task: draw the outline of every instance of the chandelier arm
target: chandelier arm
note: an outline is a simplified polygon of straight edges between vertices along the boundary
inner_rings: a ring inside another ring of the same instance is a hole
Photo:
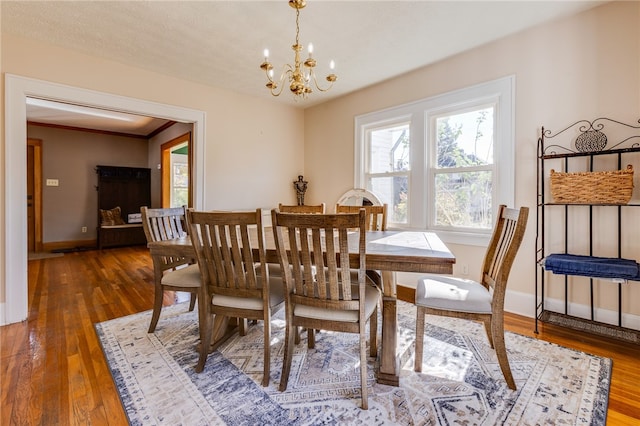
[[[319,91],[324,92],[325,92],[331,89],[333,85],[334,81],[330,81],[328,86],[326,88],[322,88],[319,84],[316,77],[315,73],[311,69],[310,75],[312,78],[315,86]]]
[[[291,65],[287,64],[283,67],[283,70],[279,78],[276,80],[269,76],[267,71],[267,76],[269,83],[276,83],[274,87],[268,87],[270,91],[273,96],[279,96],[282,92],[285,86],[284,82],[286,77],[289,76],[289,80],[293,72]]]
[[[275,87],[269,88],[271,95],[275,97],[279,96],[282,93],[283,89],[284,86],[280,85]],[[278,89],[279,87],[279,91]]]

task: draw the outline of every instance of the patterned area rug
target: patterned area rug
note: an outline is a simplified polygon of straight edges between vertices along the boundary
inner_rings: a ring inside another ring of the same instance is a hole
[[[305,334],[296,348],[287,392],[277,391],[282,363],[284,328],[283,311],[273,318],[271,379],[268,388],[261,387],[263,337],[261,324],[252,325],[245,337],[235,336],[209,356],[205,369],[200,375],[194,372],[198,339],[197,313],[188,311],[185,304],[164,308],[155,334],[147,334],[151,311],[96,324],[96,329],[130,423],[134,425],[309,425],[330,424],[361,425],[533,425],[552,424],[605,425],[612,361],[509,332],[506,337],[510,362],[518,390],[510,391],[505,384],[494,353],[480,324],[431,316],[427,318],[423,372],[415,374],[413,367],[415,307],[399,302],[399,351],[402,368],[399,388],[375,383],[375,359],[369,358],[369,410],[361,410],[357,335],[322,331],[317,335],[315,349],[307,350]]]

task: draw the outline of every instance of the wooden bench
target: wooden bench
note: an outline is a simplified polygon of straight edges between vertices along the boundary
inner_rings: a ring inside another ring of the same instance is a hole
[[[100,249],[107,247],[111,247],[133,245],[139,245],[146,244],[146,238],[142,223],[134,223],[136,224],[112,225],[106,225],[100,226],[98,240]]]

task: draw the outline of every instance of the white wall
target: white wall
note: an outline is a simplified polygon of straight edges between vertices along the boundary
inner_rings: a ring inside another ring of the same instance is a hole
[[[531,213],[525,238],[513,269],[506,305],[509,310],[533,316],[536,185],[536,146],[541,126],[559,130],[580,119],[593,119],[604,116],[633,124],[639,117],[640,61],[640,2],[613,2],[575,16],[532,29],[450,58],[441,62],[305,111],[305,178],[310,181],[309,202],[325,202],[331,207],[343,192],[354,185],[354,116],[421,99],[512,74],[516,76],[516,204],[530,207]],[[474,272],[480,270],[484,248],[450,245],[459,263],[453,273],[460,273],[460,265],[468,265],[471,279]],[[640,285],[631,283],[625,290],[624,312],[640,315],[640,305],[632,302],[640,297]],[[607,309],[615,308],[616,293],[603,286],[598,292],[599,301]],[[400,278],[408,285],[415,285],[415,276],[407,275]],[[635,247],[634,257],[640,260],[640,247]],[[561,297],[559,289],[554,289],[553,297]],[[576,292],[588,291],[588,287],[576,288]]]

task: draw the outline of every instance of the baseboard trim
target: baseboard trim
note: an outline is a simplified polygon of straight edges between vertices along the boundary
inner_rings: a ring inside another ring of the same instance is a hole
[[[535,299],[533,294],[507,290],[505,298],[505,311],[530,318],[535,318]],[[594,318],[596,322],[611,326],[618,327],[618,312],[601,308],[594,308]],[[589,306],[569,302],[567,314],[578,319],[589,321],[591,310]],[[415,288],[408,285],[397,284],[397,299],[413,303],[415,302]],[[622,313],[622,320],[623,328],[634,330],[640,330],[640,316],[626,313]],[[564,315],[564,300],[546,298],[545,301],[545,310],[562,314]]]
[[[58,250],[67,250],[81,247],[86,248],[97,247],[97,242],[96,238],[91,240],[62,241],[56,242],[49,242],[43,243],[43,251],[50,251],[50,252]]]
[[[533,294],[513,291],[507,291],[505,299],[505,311],[533,318],[535,317],[535,299]],[[618,326],[618,311],[594,307],[594,321],[607,325]],[[566,315],[589,321],[591,317],[591,310],[590,306],[570,302],[567,307]],[[634,330],[640,330],[640,316],[623,312],[622,317],[622,327]],[[544,306],[546,311],[556,312],[564,315],[565,304],[563,300],[546,298]]]
[[[539,318],[542,322],[556,325],[592,334],[596,334],[601,336],[624,341],[636,344],[640,344],[640,331],[622,327],[606,324],[555,312],[545,310]]]

